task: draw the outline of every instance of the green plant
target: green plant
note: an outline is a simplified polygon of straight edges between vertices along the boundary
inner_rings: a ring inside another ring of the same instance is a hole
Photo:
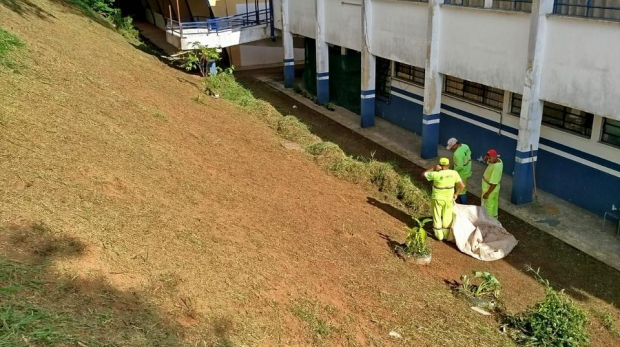
[[[586,314],[562,291],[556,291],[550,286],[549,282],[541,277],[538,270],[527,269],[534,273],[537,279],[545,288],[545,299],[529,308],[525,312],[512,316],[507,316],[504,323],[517,331],[512,337],[518,342],[530,346],[576,347],[583,346],[589,343],[589,338],[585,328],[588,321]]]
[[[460,287],[460,291],[468,295],[478,298],[498,298],[500,293],[501,285],[498,279],[493,274],[486,272],[474,271],[472,277],[466,275],[462,275],[461,278],[462,283]],[[478,284],[473,283],[474,280],[479,280]]]
[[[328,109],[328,110],[335,111],[336,107],[337,106],[333,103],[329,102],[325,104],[324,107]]]
[[[0,65],[13,69],[17,67],[17,65],[13,59],[11,59],[11,56],[14,51],[24,46],[23,42],[15,35],[1,28],[0,29]]]
[[[302,321],[306,323],[313,332],[316,338],[326,338],[332,333],[333,329],[328,322],[319,316],[318,311],[318,303],[308,300],[302,300],[293,302],[291,309],[292,313]],[[328,306],[324,309],[327,311],[334,310]]]
[[[302,92],[302,88],[298,85],[296,83],[296,86],[295,84],[293,88],[294,92],[295,92],[299,94],[303,93]]]
[[[430,256],[431,250],[427,243],[427,235],[424,226],[428,223],[433,221],[429,218],[424,219],[421,221],[415,217],[412,219],[416,222],[417,226],[403,228],[407,231],[407,235],[405,241],[405,246],[402,250],[407,254],[409,254],[418,257],[425,257]]]
[[[201,44],[200,42],[193,42],[191,50],[184,51],[177,55],[183,59],[181,66],[187,71],[192,71],[199,70],[202,76],[206,77],[210,71],[208,66],[210,62],[219,61],[221,58],[217,48],[210,48]],[[232,69],[228,70],[232,74]]]

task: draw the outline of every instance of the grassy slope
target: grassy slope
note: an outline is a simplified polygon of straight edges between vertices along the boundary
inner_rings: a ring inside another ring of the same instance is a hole
[[[25,44],[20,73],[0,66],[0,184],[6,188],[0,198],[0,316],[11,324],[0,326],[1,346],[32,345],[36,339],[64,344],[143,346],[187,345],[323,345],[508,346],[513,344],[497,331],[495,322],[472,313],[464,303],[454,297],[443,283],[475,268],[494,271],[505,283],[509,309],[521,309],[543,293],[538,284],[505,263],[482,264],[461,255],[448,246],[436,244],[433,263],[428,269],[410,267],[390,255],[380,233],[402,240],[401,224],[366,202],[366,191],[325,174],[302,153],[287,151],[269,128],[222,100],[193,101],[201,92],[194,78],[171,69],[126,43],[122,37],[71,8],[54,2],[34,0],[16,12],[0,2],[1,25],[15,33]],[[607,340],[609,334],[595,321],[591,331]],[[617,313],[607,305],[590,298],[588,305]],[[387,336],[394,329],[405,337],[397,342]]]

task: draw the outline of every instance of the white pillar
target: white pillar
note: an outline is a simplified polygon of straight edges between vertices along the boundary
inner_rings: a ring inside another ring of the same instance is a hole
[[[325,0],[316,0],[316,56],[317,96],[317,102],[320,104],[326,104],[329,100],[329,55],[328,46],[325,40]]]
[[[427,55],[425,71],[424,101],[423,118],[421,156],[426,159],[436,157],[439,138],[441,99],[443,88],[443,75],[438,72],[439,54],[439,49],[441,14],[441,4],[443,4],[443,0],[429,0],[429,11],[427,31]]]
[[[361,62],[361,125],[363,128],[373,126],[375,122],[375,95],[376,73],[376,57],[370,53],[370,47],[372,28],[372,4],[371,0],[362,0],[362,39]]]
[[[289,26],[290,26],[289,7],[289,0],[282,0],[281,4],[282,18],[282,35],[284,55],[283,63],[284,67],[284,84],[286,88],[292,88],[295,82],[294,49],[293,36],[290,31]]]
[[[543,109],[543,102],[540,98],[540,92],[543,58],[547,33],[547,15],[553,12],[554,0],[533,0],[532,9],[528,50],[528,56],[519,127],[519,132],[515,162],[512,195],[511,199],[514,204],[522,204],[531,202],[532,198],[534,185],[533,166],[537,158]]]
[[[493,0],[484,0],[484,8],[493,8]]]

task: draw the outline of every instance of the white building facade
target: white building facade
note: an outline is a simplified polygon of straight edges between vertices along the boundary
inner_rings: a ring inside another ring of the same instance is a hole
[[[336,46],[361,53],[360,108],[362,126],[373,126],[375,117],[381,117],[422,136],[422,157],[431,158],[437,155],[437,148],[453,136],[470,145],[475,158],[479,158],[490,148],[496,148],[502,155],[505,173],[513,176],[512,203],[520,204],[532,202],[534,180],[539,188],[600,215],[620,205],[620,22],[620,4],[600,6],[593,0],[583,7],[572,0],[536,0],[532,2],[504,0],[431,0],[427,2],[399,0],[273,0],[274,25],[285,36],[284,44],[292,44],[291,36],[312,39],[316,46],[316,91],[320,103],[329,102],[330,79],[328,46]],[[291,55],[292,47],[284,47],[284,63],[303,58]],[[287,85],[291,86],[293,69],[285,69]],[[380,66],[389,66],[387,73],[376,70]]]

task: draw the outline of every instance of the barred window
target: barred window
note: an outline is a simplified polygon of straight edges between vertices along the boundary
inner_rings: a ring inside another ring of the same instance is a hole
[[[500,89],[473,82],[450,76],[446,76],[445,81],[445,93],[459,97],[471,101],[497,109],[501,110],[503,106],[504,91]]]
[[[397,62],[395,62],[395,77],[407,81],[411,82],[416,85],[424,87],[425,73],[425,69],[417,67]]]
[[[542,123],[548,125],[570,132],[584,136],[591,136],[594,115],[591,113],[549,102],[544,102],[542,121]],[[520,114],[522,101],[522,95],[517,94],[513,94],[512,97],[511,113],[516,114]]]
[[[384,101],[390,101],[391,83],[391,61],[383,58],[377,57],[376,64],[376,92],[377,98]]]
[[[616,120],[613,120],[605,118],[603,124],[601,140],[602,142],[606,143],[620,147],[620,121]]]

